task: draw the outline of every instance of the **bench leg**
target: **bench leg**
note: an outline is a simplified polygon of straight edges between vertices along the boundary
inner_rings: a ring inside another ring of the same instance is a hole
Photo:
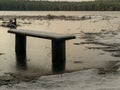
[[[53,72],[63,72],[65,69],[66,56],[65,53],[66,55],[65,50],[65,41],[63,40],[52,40],[52,68]]]
[[[22,70],[26,70],[27,68],[27,60],[26,53],[16,53],[16,65],[17,69]]]
[[[18,34],[16,34],[15,39],[15,49],[16,53],[20,53],[21,54],[22,53],[26,53],[26,36]]]

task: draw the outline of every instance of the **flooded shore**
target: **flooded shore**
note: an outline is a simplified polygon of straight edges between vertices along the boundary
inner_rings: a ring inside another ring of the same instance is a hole
[[[97,13],[93,12],[80,12],[76,14],[73,11],[73,14],[68,13],[64,12],[60,14],[59,13],[61,12],[55,13],[57,14],[49,13],[42,15],[38,14],[38,16],[34,16],[32,12],[31,12],[33,16],[26,15],[22,14],[25,16],[17,15],[8,15],[4,14],[4,16],[0,15],[0,25],[5,20],[11,18],[17,18],[17,23],[19,24],[18,29],[24,29],[42,31],[68,34],[72,34],[76,36],[75,40],[68,41],[66,44],[66,60],[66,71],[64,72],[70,72],[82,70],[94,69],[98,69],[100,74],[112,73],[116,73],[119,69],[119,64],[120,50],[119,52],[120,46],[119,48],[120,40],[120,12],[101,12]],[[47,40],[29,37],[27,39],[27,52],[26,59],[27,57],[26,69],[23,68],[18,66],[16,61],[15,48],[15,43],[14,39],[15,36],[12,34],[7,33],[7,32],[9,28],[7,27],[2,27],[1,25],[0,29],[0,36],[3,38],[0,38],[0,58],[1,62],[0,67],[0,76],[1,83],[0,81],[0,86],[8,84],[14,84],[18,83],[22,81],[24,82],[28,82],[33,81],[42,76],[54,74],[51,69],[51,41]]]

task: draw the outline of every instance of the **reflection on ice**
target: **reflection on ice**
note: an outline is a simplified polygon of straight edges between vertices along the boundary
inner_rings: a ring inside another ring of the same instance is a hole
[[[24,70],[28,69],[27,68],[27,60],[26,53],[16,53],[16,65],[17,69]]]

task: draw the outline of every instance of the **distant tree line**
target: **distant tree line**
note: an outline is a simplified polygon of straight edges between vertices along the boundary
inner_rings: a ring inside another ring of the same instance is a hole
[[[120,0],[97,0],[93,1],[81,2],[67,2],[63,1],[65,2],[55,1],[50,1],[34,0],[0,0],[0,10],[4,10],[15,11],[15,10],[20,11],[31,11],[29,10],[38,11],[119,11],[120,9]]]

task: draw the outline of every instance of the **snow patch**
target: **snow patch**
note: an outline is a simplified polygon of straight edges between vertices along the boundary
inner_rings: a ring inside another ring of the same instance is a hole
[[[18,84],[16,84],[12,86],[8,85],[7,87],[5,86],[0,87],[0,90],[20,90],[18,89],[25,90],[120,90],[120,79],[119,75],[107,74],[109,75],[100,75],[98,74],[98,70],[96,69],[88,69],[90,70],[77,71],[77,72],[61,74],[57,75],[44,76],[40,77],[37,81],[33,83],[34,82],[22,82]]]

